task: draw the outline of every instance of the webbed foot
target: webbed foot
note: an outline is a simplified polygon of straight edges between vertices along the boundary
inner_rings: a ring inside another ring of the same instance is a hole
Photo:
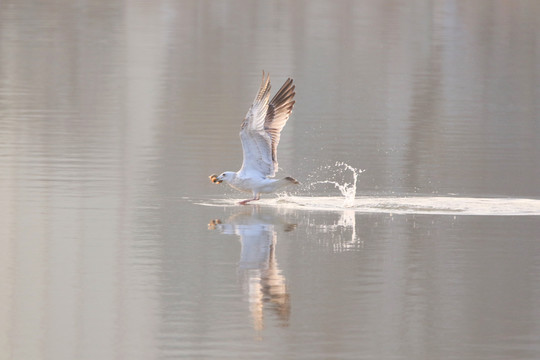
[[[248,199],[246,200],[241,201],[237,204],[242,205],[247,205],[249,202],[257,200],[259,199]]]

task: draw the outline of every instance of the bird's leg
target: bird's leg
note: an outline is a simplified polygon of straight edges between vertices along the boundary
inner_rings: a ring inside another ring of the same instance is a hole
[[[238,203],[240,205],[247,205],[248,202],[255,201],[260,199],[260,193],[255,193],[254,191],[254,197],[255,198],[251,199],[244,200]]]

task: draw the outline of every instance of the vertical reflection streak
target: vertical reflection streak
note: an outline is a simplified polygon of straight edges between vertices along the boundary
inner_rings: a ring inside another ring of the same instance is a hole
[[[226,235],[235,235],[239,236],[241,244],[240,260],[238,264],[238,271],[245,297],[248,301],[254,329],[258,335],[264,328],[264,308],[271,310],[277,318],[281,326],[288,326],[291,306],[290,297],[286,283],[286,279],[279,268],[275,254],[278,236],[276,227],[281,220],[274,215],[262,214],[258,205],[253,208],[239,211],[224,221],[218,220],[212,220],[209,224],[209,229],[217,230]],[[286,232],[292,231],[297,227],[293,224],[282,224]]]

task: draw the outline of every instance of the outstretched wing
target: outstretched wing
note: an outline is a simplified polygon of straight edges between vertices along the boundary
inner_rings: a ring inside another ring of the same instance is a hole
[[[264,126],[266,131],[271,137],[271,143],[272,159],[275,172],[278,172],[277,149],[280,139],[280,134],[288,119],[292,111],[295,101],[293,100],[295,95],[295,86],[292,79],[288,78],[284,84],[272,99],[269,104]]]
[[[273,177],[278,170],[277,155],[277,148],[280,137],[280,133],[285,124],[288,119],[294,104],[293,98],[295,94],[292,79],[288,79],[271,101],[269,101],[270,91],[270,80],[268,75],[263,72],[263,76],[261,86],[242,124],[240,134],[243,151],[243,164],[240,172],[247,173],[251,173],[255,172],[265,177]]]

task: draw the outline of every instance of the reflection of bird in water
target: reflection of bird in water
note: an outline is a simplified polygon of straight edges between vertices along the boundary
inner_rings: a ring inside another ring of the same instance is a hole
[[[277,239],[276,220],[273,215],[261,215],[259,207],[255,207],[251,210],[236,213],[225,221],[213,220],[208,225],[209,229],[216,229],[225,234],[232,234],[240,236],[241,246],[241,254],[238,268],[243,287],[248,299],[256,330],[262,330],[264,326],[264,307],[270,308],[278,317],[282,326],[287,326],[290,315],[290,297],[287,289],[285,277],[282,275],[277,263],[275,253]],[[281,223],[284,227],[284,231],[293,231],[297,226],[293,224]]]

